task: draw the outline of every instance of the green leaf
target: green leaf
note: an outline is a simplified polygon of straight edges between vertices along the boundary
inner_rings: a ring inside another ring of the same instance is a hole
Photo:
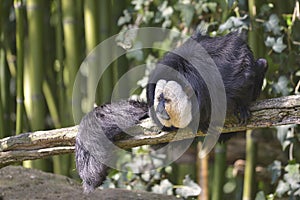
[[[294,191],[300,188],[300,172],[299,170],[300,164],[296,163],[294,164],[289,164],[285,167],[285,171],[288,173],[284,175],[284,180],[288,183],[289,183],[292,190]]]
[[[151,177],[151,176],[150,172],[146,172],[142,174],[141,177],[144,181],[149,182]]]
[[[144,0],[132,0],[132,3],[131,1],[132,5],[136,6],[134,8],[134,10],[139,10],[143,8],[143,6]]]
[[[289,164],[284,168],[286,172],[287,172],[292,175],[299,175],[299,170],[300,164],[298,163],[294,163],[296,164]]]
[[[277,137],[280,142],[282,146],[282,149],[285,150],[287,146],[289,146],[291,144],[291,140],[288,137],[289,134],[288,133],[290,130],[294,125],[284,125],[282,126],[276,127],[277,131]],[[280,84],[276,83],[275,83],[274,86],[275,90],[277,90],[279,94],[280,93],[279,91],[283,89],[280,87],[284,87],[279,83]]]
[[[300,188],[300,183],[299,185],[300,180],[300,176],[299,174],[295,175],[289,174],[285,174],[284,176],[284,180],[289,184],[292,191],[296,190]]]
[[[172,22],[170,21],[172,20],[167,19],[163,22],[162,26],[163,28],[167,28],[170,27]]]
[[[267,200],[275,200],[276,194],[271,194],[273,193],[266,195]]]
[[[165,172],[169,174],[173,173],[171,172],[173,171],[171,166],[167,166],[165,169]]]
[[[145,76],[146,77],[144,77],[137,82],[137,85],[142,86],[140,87],[145,88],[147,86],[149,79],[149,78]]]
[[[130,22],[131,18],[130,14],[129,14],[128,10],[124,10],[123,12],[124,16],[121,16],[118,21],[117,23],[119,27],[120,26],[126,23]]]
[[[225,183],[223,187],[224,193],[229,194],[227,193],[232,193],[236,188],[237,185],[235,180],[229,180],[229,181]]]
[[[173,191],[173,185],[169,180],[165,179],[161,181],[160,184],[157,184],[152,187],[152,192],[162,194],[172,195],[173,194],[172,189]]]
[[[168,1],[164,1],[158,8],[158,11],[160,12],[156,12],[154,22],[157,23],[161,23],[159,22],[163,21],[162,27],[165,28],[170,27],[172,23],[170,19],[170,18],[174,12],[172,7],[170,6],[168,6]]]
[[[275,52],[280,53],[288,46],[284,44],[283,41],[283,37],[278,37],[280,38],[277,38],[276,42],[272,47],[272,48]]]
[[[193,17],[195,13],[195,9],[193,5],[189,4],[185,4],[179,3],[175,5],[175,9],[179,11],[180,11],[180,16],[182,20],[186,25],[188,27],[189,27],[192,21]]]
[[[266,199],[265,195],[263,191],[259,191],[256,195],[255,200],[266,200]]]
[[[155,15],[154,21],[155,23],[159,23],[163,20],[162,13],[160,12],[156,12]]]
[[[296,196],[300,196],[300,188],[294,192],[295,197]]]
[[[285,19],[287,24],[289,27],[293,25],[292,15],[286,15],[286,19]]]
[[[128,27],[129,26],[123,26],[122,29],[116,38],[117,45],[121,47],[126,50],[132,48],[132,47],[137,44],[133,44],[136,38],[137,34],[137,29]]]
[[[190,178],[188,175],[186,175],[184,180],[183,181],[183,186],[180,186],[182,187],[176,189],[176,194],[177,194],[185,198],[189,197],[190,196],[197,196],[201,193],[201,189],[199,185],[192,180]]]
[[[128,59],[134,59],[138,61],[142,61],[144,58],[144,54],[142,50],[143,44],[139,41],[136,42],[132,45],[135,45],[131,48],[133,49],[129,51],[127,51],[126,56]]]
[[[277,193],[279,197],[283,197],[281,196],[283,195],[287,192],[288,192],[290,188],[288,183],[284,182],[285,181],[280,180],[276,189],[276,193]]]
[[[276,39],[273,37],[268,36],[266,40],[265,41],[265,45],[268,47],[272,47],[272,48],[275,52],[280,53],[288,46],[284,44],[283,41],[283,36],[281,37],[279,37]]]
[[[163,12],[163,9],[164,11],[167,7],[168,3],[168,1],[164,1],[161,5],[158,6],[158,10],[161,12]]]
[[[135,177],[135,175],[132,171],[128,171],[126,174],[126,178],[129,182],[130,181]]]
[[[264,25],[268,33],[269,32],[273,32],[273,34],[278,35],[282,34],[281,33],[281,27],[279,25],[279,19],[277,15],[275,14],[271,14],[273,15],[270,15],[269,20],[267,22],[266,21]]]
[[[268,47],[272,47],[275,43],[275,38],[273,37],[268,36],[266,40],[265,41],[265,45]]]
[[[271,172],[272,176],[271,184],[277,183],[276,182],[281,175],[281,162],[277,160],[275,160],[272,164],[268,166],[268,170]]]
[[[273,87],[275,91],[275,93],[280,94],[282,94],[284,96],[288,95],[289,93],[288,87],[289,81],[286,76],[282,75],[283,76],[280,76],[277,83],[274,83]],[[288,144],[284,145],[282,144],[287,140],[285,140],[280,142],[283,142],[281,143],[284,149],[285,149],[285,147],[289,144],[291,143],[289,141]],[[287,128],[287,126],[284,127]],[[286,133],[287,135],[287,132]]]
[[[173,8],[170,6],[168,6],[168,1],[164,1],[158,8],[158,9],[161,13],[162,17],[164,17],[166,19],[170,17],[173,13]]]
[[[162,9],[162,16],[166,18],[169,18],[173,13],[173,8],[169,6],[170,7],[166,7],[163,11]]]
[[[247,17],[247,15],[243,16],[245,17],[235,17],[233,16],[228,18],[225,23],[221,24],[219,27],[219,31],[222,32],[226,30],[229,30],[233,28],[238,28],[244,26],[246,26],[246,23],[244,21]]]
[[[154,16],[154,12],[152,11],[146,11],[144,15],[143,16],[143,20],[145,24],[146,22],[146,24],[150,22],[150,21]]]
[[[219,31],[223,32],[223,31],[231,29],[233,27],[233,23],[231,19],[229,18],[227,21],[219,26]]]
[[[260,8],[260,15],[265,15],[271,11],[271,10],[274,6],[274,5],[270,3],[268,4],[263,4]]]
[[[216,12],[217,7],[217,3],[215,2],[209,2],[207,3],[206,4],[208,9],[214,13],[215,12]]]

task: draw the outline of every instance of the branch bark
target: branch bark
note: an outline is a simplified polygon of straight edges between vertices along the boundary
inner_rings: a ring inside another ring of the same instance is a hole
[[[74,152],[75,137],[78,131],[78,126],[46,131],[40,131],[29,133],[25,133],[15,136],[4,138],[0,140],[0,165],[6,165],[13,162],[23,161],[30,159],[37,159],[49,156]],[[272,127],[277,126],[291,124],[300,124],[300,95],[290,96],[270,99],[259,101],[253,104],[250,109],[252,115],[247,125],[242,126],[238,124],[236,119],[227,119],[221,133],[243,131],[249,129]],[[150,145],[186,139],[205,135],[201,132],[198,132],[196,136],[188,130],[177,132],[168,132],[160,131],[150,119],[144,119],[139,125],[132,127],[132,131],[136,133],[135,136],[128,138],[119,140],[116,144],[120,147],[126,149],[147,144]]]

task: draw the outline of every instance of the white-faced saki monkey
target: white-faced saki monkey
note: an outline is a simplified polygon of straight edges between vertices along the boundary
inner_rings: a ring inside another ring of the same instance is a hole
[[[184,128],[196,123],[198,128],[203,132],[207,131],[210,121],[211,109],[210,92],[204,79],[201,75],[207,74],[206,70],[210,67],[197,62],[191,63],[194,57],[198,57],[200,61],[205,57],[212,60],[222,79],[226,96],[226,113],[230,113],[234,115],[239,119],[240,123],[247,123],[247,120],[250,116],[249,108],[250,103],[256,100],[259,96],[267,68],[267,61],[261,58],[256,60],[246,42],[242,39],[238,33],[234,32],[221,37],[211,37],[200,34],[195,34],[175,50],[167,53],[157,64],[156,68],[151,73],[147,87],[147,103],[133,100],[125,100],[103,105],[96,108],[85,116],[82,120],[80,124],[75,146],[76,154],[76,164],[79,174],[83,181],[84,192],[88,192],[92,191],[104,181],[107,174],[108,166],[101,161],[111,159],[112,153],[109,149],[106,149],[106,143],[101,141],[105,138],[115,142],[115,136],[119,134],[125,134],[123,131],[135,125],[142,119],[151,117],[156,124],[164,129],[173,129]],[[206,51],[206,56],[201,55],[195,49],[195,43],[200,46]],[[215,77],[210,75],[212,80]]]

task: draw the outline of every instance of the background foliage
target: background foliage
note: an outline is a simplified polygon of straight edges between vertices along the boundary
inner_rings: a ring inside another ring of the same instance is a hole
[[[51,0],[47,1],[31,0],[0,0],[0,137],[4,137],[30,131],[63,127],[72,125],[71,101],[74,78],[83,59],[97,44],[116,33],[121,32],[118,42],[124,43],[124,33],[134,28],[151,26],[167,28],[189,35],[196,31],[200,31],[212,36],[224,35],[229,32],[244,29],[248,31],[248,43],[256,57],[265,57],[268,61],[269,67],[262,94],[262,98],[276,97],[300,93],[300,13],[298,0],[265,0],[261,1],[249,0],[134,0],[130,1],[86,0]],[[270,179],[258,182],[253,199],[268,199],[283,198],[300,199],[299,147],[300,135],[298,126],[281,126],[271,130],[260,130],[255,134],[259,142],[268,134],[270,138],[277,137],[286,158],[269,163],[267,175]],[[140,189],[169,194],[176,194],[184,197],[193,196],[199,192],[199,187],[185,174],[189,174],[194,178],[195,168],[181,168],[177,164],[144,174],[122,173],[112,171],[108,180],[102,187],[123,187],[133,189]],[[142,99],[148,74],[154,67],[156,62],[163,54],[159,47],[168,48],[178,36],[174,35],[157,45],[151,50],[140,50],[129,53],[115,61],[100,82],[96,102],[100,104],[108,101],[114,84],[123,73],[137,65],[146,63],[147,67],[145,74],[138,83]],[[75,177],[73,156],[65,155],[38,161],[24,163],[24,165]],[[226,166],[225,182],[223,190],[225,199],[240,199],[239,177],[234,175],[233,162]],[[126,169],[134,167],[139,162],[143,168],[150,150],[147,146],[132,150],[137,153],[135,158],[125,158],[119,161]],[[183,184],[176,177],[181,174]],[[214,192],[213,185],[209,191]],[[267,155],[272,152],[263,152]],[[181,187],[175,186],[181,183]],[[143,45],[137,42],[134,44]]]

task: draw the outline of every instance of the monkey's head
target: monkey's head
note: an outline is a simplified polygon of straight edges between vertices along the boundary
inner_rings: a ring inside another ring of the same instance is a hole
[[[155,90],[154,103],[154,110],[157,117],[161,124],[166,127],[170,127],[183,128],[187,127],[192,120],[192,103],[190,97],[183,87],[178,83],[174,81],[167,81],[162,79],[157,82]]]

